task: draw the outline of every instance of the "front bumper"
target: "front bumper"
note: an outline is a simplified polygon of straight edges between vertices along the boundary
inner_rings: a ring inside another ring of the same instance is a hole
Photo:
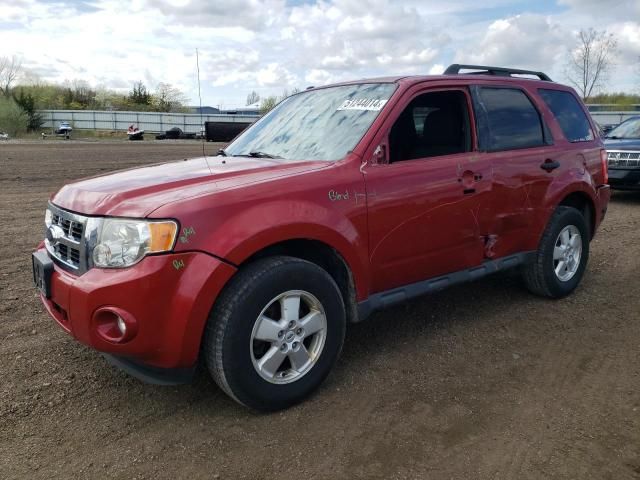
[[[609,176],[609,183],[613,189],[624,190],[640,190],[640,168],[609,168],[608,172]]]
[[[237,269],[212,256],[198,252],[188,252],[147,257],[133,267],[122,269],[104,269],[94,268],[79,276],[74,276],[56,265],[51,276],[50,298],[40,295],[45,308],[61,327],[82,343],[104,353],[120,358],[124,361],[147,366],[154,370],[161,369],[190,369],[197,363],[202,334],[211,308],[218,294]],[[101,333],[95,312],[105,307],[113,308],[128,314],[135,323],[135,335],[122,342],[111,341]]]

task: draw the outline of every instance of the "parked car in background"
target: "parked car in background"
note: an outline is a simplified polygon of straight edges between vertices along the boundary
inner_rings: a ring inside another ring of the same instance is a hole
[[[609,132],[618,126],[618,124],[597,124],[597,125],[599,129],[600,136],[604,138],[605,137],[607,136]]]
[[[610,184],[612,189],[627,190],[640,190],[640,116],[636,116],[627,120],[609,132],[605,139],[605,147],[607,151]]]
[[[364,320],[375,311],[420,295],[511,268],[519,268],[530,292],[549,298],[565,298],[578,286],[587,267],[590,243],[605,215],[610,195],[607,179],[606,151],[588,112],[573,89],[553,82],[544,73],[501,68],[453,65],[442,75],[369,79],[310,89],[290,96],[238,136],[220,155],[138,168],[69,183],[52,196],[44,215],[45,238],[32,256],[34,279],[46,309],[60,326],[79,341],[105,354],[109,361],[141,379],[166,384],[190,380],[200,360],[205,363],[214,380],[233,400],[257,410],[283,409],[304,399],[322,383],[340,355],[348,324]]]
[[[61,121],[58,126],[58,127],[48,134],[43,131],[41,135],[43,140],[49,137],[56,137],[63,138],[66,140],[70,140],[73,129],[69,121]]]
[[[0,131],[0,140],[7,140],[9,139],[9,135],[7,133]]]
[[[66,121],[61,121],[63,122],[60,122],[58,127],[54,132],[55,134],[60,135],[70,135],[73,129],[71,126],[70,122]]]

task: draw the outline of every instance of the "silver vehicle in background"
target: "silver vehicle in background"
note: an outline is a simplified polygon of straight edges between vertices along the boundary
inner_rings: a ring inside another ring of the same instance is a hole
[[[42,133],[42,138],[43,140],[50,136],[62,137],[66,140],[69,140],[71,138],[71,134],[73,129],[69,121],[61,121],[58,126],[58,128],[54,130],[51,134]]]

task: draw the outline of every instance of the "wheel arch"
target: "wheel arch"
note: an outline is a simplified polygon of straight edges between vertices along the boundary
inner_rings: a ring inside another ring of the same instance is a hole
[[[585,192],[580,190],[581,191],[574,191],[567,194],[561,199],[557,206],[566,206],[574,208],[581,212],[587,222],[587,224],[591,238],[595,235],[596,216],[595,203],[593,198]]]
[[[260,259],[272,256],[290,256],[311,262],[325,270],[334,280],[338,286],[343,296],[348,323],[358,321],[356,285],[352,268],[342,254],[335,248],[327,243],[316,239],[300,238],[285,240],[265,246],[256,251],[239,264],[239,268]]]

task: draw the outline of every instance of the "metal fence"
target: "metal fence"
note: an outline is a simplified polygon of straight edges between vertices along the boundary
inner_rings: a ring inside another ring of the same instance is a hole
[[[48,128],[56,128],[60,122],[65,121],[71,122],[72,128],[77,129],[126,131],[131,124],[136,124],[139,128],[148,132],[164,132],[176,126],[186,133],[199,133],[206,121],[251,123],[257,120],[257,116],[222,114],[212,114],[208,115],[149,112],[115,111],[59,110],[41,110],[44,120],[43,127]],[[630,117],[640,114],[640,112],[626,111],[592,111],[591,115],[595,121],[601,125],[618,124]]]
[[[605,112],[616,111],[620,110],[620,106],[615,104],[588,104],[587,106],[590,112]],[[628,112],[629,111],[638,112],[636,113],[640,114],[640,104],[631,104],[625,106],[624,110]]]
[[[186,133],[199,133],[203,127],[206,121],[251,123],[257,120],[256,116],[220,114],[212,114],[208,115],[148,112],[118,111],[61,110],[40,110],[44,120],[43,128],[57,128],[60,122],[65,121],[70,122],[74,129],[122,131],[126,131],[131,124],[135,124],[142,130],[159,133],[177,127]]]
[[[600,125],[616,125],[621,123],[631,117],[640,115],[640,112],[626,111],[599,111],[595,112],[590,112],[592,118]]]

